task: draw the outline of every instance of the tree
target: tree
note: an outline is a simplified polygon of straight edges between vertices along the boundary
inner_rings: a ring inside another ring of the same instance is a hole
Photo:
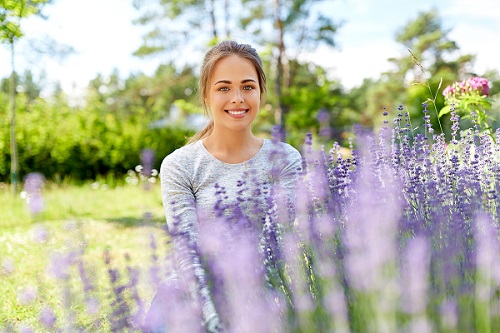
[[[19,168],[17,156],[16,131],[15,102],[16,85],[15,80],[15,42],[23,36],[21,28],[21,20],[26,17],[31,15],[40,13],[41,8],[51,0],[0,0],[0,42],[9,44],[11,53],[11,62],[10,91],[9,93],[10,97],[10,141],[11,163],[11,184],[13,193],[17,193],[18,176]]]
[[[187,50],[193,50],[193,45],[200,45],[205,49],[207,45],[212,45],[217,41],[235,36],[252,41],[254,45],[261,47],[261,54],[267,67],[269,92],[268,100],[272,107],[275,123],[284,125],[287,113],[291,106],[286,102],[289,91],[295,84],[295,79],[300,66],[299,56],[306,49],[314,49],[320,44],[334,46],[334,36],[338,27],[331,18],[321,14],[320,6],[327,1],[299,0],[231,1],[231,12],[229,13],[228,0],[221,1],[211,0],[136,0],[136,7],[142,11],[142,17],[136,22],[151,28],[144,38],[144,44],[135,54],[141,56],[168,53],[170,58],[181,54],[185,60]]]
[[[368,91],[369,97],[367,111],[374,121],[381,123],[381,118],[376,116],[382,114],[382,108],[385,107],[389,110],[396,110],[399,104],[403,105],[407,108],[412,120],[413,128],[418,127],[423,123],[422,103],[427,101],[431,109],[439,110],[444,106],[444,102],[441,89],[466,75],[470,75],[470,69],[475,56],[468,54],[461,55],[457,44],[448,37],[449,30],[443,28],[441,19],[436,9],[419,13],[417,17],[406,24],[396,35],[396,41],[402,44],[404,48],[402,56],[388,60],[394,64],[395,69],[383,74],[378,83]],[[437,118],[437,112],[430,112],[435,129],[440,130]]]
[[[292,111],[288,113],[284,124],[288,133],[288,141],[298,147],[303,143],[306,133],[313,133],[319,142],[330,144],[333,141],[342,141],[343,136],[348,129],[354,122],[351,116],[354,114],[350,112],[345,112],[348,101],[341,86],[340,82],[335,81],[328,78],[327,71],[322,67],[310,62],[299,63],[292,59],[290,66],[297,70],[294,72],[294,84],[286,88],[286,93],[282,96],[283,104]]]
[[[177,59],[185,54],[186,47],[192,40],[202,40],[201,45],[214,43],[221,38],[230,38],[229,25],[229,0],[218,1],[214,0],[134,0],[134,7],[141,12],[140,16],[134,23],[150,28],[143,37],[143,44],[134,54],[140,57],[152,56],[160,54],[167,57],[169,61]],[[223,25],[224,35],[221,31],[220,16],[222,16],[225,24]]]
[[[122,80],[116,70],[107,78],[99,75],[91,81],[87,89],[86,99],[87,105],[92,105],[104,114],[112,112],[123,118],[137,117],[152,122],[164,117],[174,102],[181,99],[192,103],[195,99],[196,95],[192,89],[196,84],[196,78],[193,68],[188,66],[181,68],[176,68],[173,63],[159,65],[152,77],[141,73],[134,73]]]
[[[261,1],[242,0],[243,5],[246,10],[240,19],[240,26],[252,36],[256,42],[269,48],[271,57],[270,61],[274,68],[271,72],[274,77],[274,94],[276,99],[275,122],[280,125],[285,125],[285,119],[291,105],[285,102],[289,89],[295,85],[296,74],[299,69],[299,56],[305,48],[316,49],[321,43],[332,47],[335,46],[334,36],[339,26],[329,17],[316,10],[323,2],[311,0],[283,0]]]

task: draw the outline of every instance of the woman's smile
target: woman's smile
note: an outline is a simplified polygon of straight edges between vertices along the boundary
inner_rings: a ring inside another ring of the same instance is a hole
[[[237,109],[233,109],[225,110],[226,114],[227,112],[231,117],[236,118],[240,118],[244,117],[249,110],[250,109],[239,108],[235,108]]]

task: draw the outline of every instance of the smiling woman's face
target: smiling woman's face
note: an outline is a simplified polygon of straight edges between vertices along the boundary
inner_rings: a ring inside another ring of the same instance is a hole
[[[260,105],[260,93],[258,74],[256,69],[250,60],[235,55],[231,55],[218,61],[214,67],[205,99],[213,117],[215,129],[235,131],[251,130],[251,125],[258,113]]]

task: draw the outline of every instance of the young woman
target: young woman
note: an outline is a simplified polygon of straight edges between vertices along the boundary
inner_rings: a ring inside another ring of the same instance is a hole
[[[199,94],[205,111],[211,120],[208,126],[193,137],[187,145],[175,151],[164,159],[160,172],[161,178],[162,198],[166,216],[168,230],[173,240],[177,256],[176,265],[177,276],[194,276],[190,290],[193,301],[199,302],[204,329],[210,332],[219,332],[223,326],[212,297],[208,282],[207,274],[197,249],[200,224],[224,215],[229,219],[243,215],[251,226],[263,229],[266,214],[272,207],[267,195],[272,187],[274,192],[283,194],[283,206],[288,207],[288,213],[293,214],[294,188],[302,164],[299,152],[290,145],[274,140],[257,138],[252,131],[252,124],[257,116],[266,91],[266,79],[259,56],[250,45],[225,40],[208,51],[202,64],[199,85]],[[156,328],[156,332],[168,331],[165,322],[166,304],[159,292],[153,301],[145,323]],[[289,214],[288,219],[294,218]]]

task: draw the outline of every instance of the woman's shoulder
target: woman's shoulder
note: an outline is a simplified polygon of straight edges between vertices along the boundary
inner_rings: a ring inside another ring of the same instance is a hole
[[[196,141],[196,142],[188,144],[175,150],[164,158],[162,162],[162,168],[170,166],[174,167],[185,166],[192,163],[196,158],[200,156],[200,141]]]
[[[279,155],[293,159],[301,159],[301,155],[299,151],[294,147],[290,144],[285,142],[272,140],[270,139],[265,139],[265,143],[268,148],[267,151],[272,154],[279,154]]]

